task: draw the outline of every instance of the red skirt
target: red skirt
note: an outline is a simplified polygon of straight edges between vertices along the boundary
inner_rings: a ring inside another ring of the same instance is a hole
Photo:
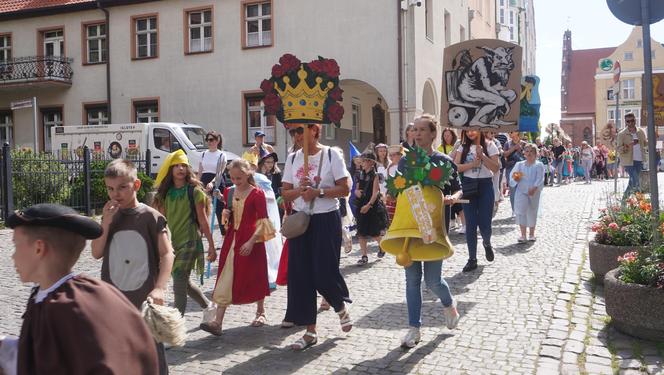
[[[283,246],[277,275],[276,284],[282,286],[286,286],[288,281],[288,240],[285,240]]]

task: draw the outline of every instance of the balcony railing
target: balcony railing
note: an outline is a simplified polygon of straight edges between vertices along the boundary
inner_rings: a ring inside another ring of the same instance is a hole
[[[73,73],[71,65],[74,59],[60,56],[30,56],[28,57],[19,57],[7,60],[0,61],[0,85],[50,81],[71,84]]]

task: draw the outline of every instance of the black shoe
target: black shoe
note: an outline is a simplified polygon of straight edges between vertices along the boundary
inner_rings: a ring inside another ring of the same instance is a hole
[[[383,258],[385,256],[385,252],[381,250],[377,253],[377,257],[379,258]]]
[[[359,266],[363,266],[367,264],[368,262],[368,257],[366,256],[361,256],[361,258],[357,261],[357,265]]]
[[[485,246],[485,254],[487,261],[492,262],[494,259],[494,253],[491,245],[487,245],[489,246]]]
[[[463,272],[469,272],[474,270],[477,269],[478,265],[477,264],[477,260],[471,260],[473,259],[469,260],[468,260],[467,264],[464,267],[462,271]]]

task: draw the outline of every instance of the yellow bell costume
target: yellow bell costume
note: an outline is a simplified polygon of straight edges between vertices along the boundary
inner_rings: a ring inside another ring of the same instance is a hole
[[[397,197],[395,216],[386,234],[379,245],[386,252],[396,256],[397,263],[402,266],[407,267],[411,265],[413,261],[425,261],[440,260],[448,258],[455,252],[445,232],[442,187],[447,184],[452,175],[453,168],[448,162],[438,165],[431,163],[424,150],[418,148],[407,152],[404,171],[397,172],[396,176],[388,178],[387,183],[390,194]]]

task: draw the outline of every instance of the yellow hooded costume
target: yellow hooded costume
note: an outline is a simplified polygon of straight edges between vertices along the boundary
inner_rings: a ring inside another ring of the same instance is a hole
[[[159,171],[155,180],[155,187],[158,187],[168,174],[171,166],[179,164],[189,164],[188,158],[185,152],[181,149],[176,151],[169,154],[164,161]]]

